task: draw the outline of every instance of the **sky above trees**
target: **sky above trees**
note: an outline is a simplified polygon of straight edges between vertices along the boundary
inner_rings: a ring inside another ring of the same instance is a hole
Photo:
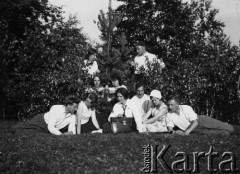
[[[96,22],[98,19],[98,15],[100,10],[107,12],[108,8],[108,0],[49,0],[50,3],[54,5],[60,6],[62,5],[65,12],[65,16],[67,17],[71,14],[76,14],[81,22],[81,27],[83,27],[83,31],[87,34],[91,41],[101,43],[99,38],[100,32],[98,29],[97,24],[94,23],[94,19]],[[240,0],[213,0],[212,7],[219,9],[219,13],[216,18],[222,21],[226,24],[224,29],[226,34],[230,37],[232,44],[239,46],[240,34]],[[121,4],[116,0],[112,0],[112,7],[115,8]],[[191,0],[183,0],[183,2],[189,1]]]

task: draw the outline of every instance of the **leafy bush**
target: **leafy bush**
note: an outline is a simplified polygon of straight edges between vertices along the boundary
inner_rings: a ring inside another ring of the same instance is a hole
[[[61,17],[62,13],[60,8],[51,6],[45,1],[21,1],[21,3],[11,1],[12,6],[9,6],[6,1],[1,3],[5,6],[4,12],[8,10],[13,10],[16,15],[19,10],[19,16],[26,16],[15,21],[15,17],[2,12],[1,19],[1,29],[3,38],[0,45],[2,57],[1,67],[5,67],[1,71],[1,102],[5,108],[9,103],[17,103],[21,116],[27,118],[37,113],[46,111],[53,104],[61,103],[65,96],[70,94],[74,94],[80,97],[83,90],[83,80],[86,75],[82,70],[82,63],[89,45],[86,37],[78,26],[79,21],[73,15],[65,23]],[[22,30],[12,30],[9,28],[16,23]]]
[[[189,3],[182,3],[176,0],[166,1],[157,1],[131,2],[124,0],[120,0],[126,3],[116,9],[115,13],[120,15],[122,19],[113,31],[105,29],[101,32],[111,31],[112,36],[110,44],[121,52],[123,47],[130,48],[134,46],[135,42],[140,40],[145,41],[148,51],[155,54],[162,59],[166,64],[166,68],[162,72],[156,67],[144,76],[144,83],[148,86],[147,93],[152,89],[156,88],[161,90],[165,98],[170,94],[178,94],[182,99],[182,103],[192,105],[198,114],[203,114],[233,123],[240,123],[238,115],[239,111],[238,107],[239,103],[237,93],[237,81],[239,72],[239,62],[240,56],[239,51],[239,47],[231,45],[229,40],[222,30],[224,25],[223,23],[215,19],[218,10],[211,8],[211,1],[192,1]],[[112,59],[108,58],[109,62],[119,59],[120,63],[116,64],[111,64],[111,68],[116,69],[124,76],[125,82],[131,90],[134,83],[132,75],[129,71],[123,71],[121,67],[127,68],[127,60],[132,59],[135,55],[131,51],[129,56],[122,54]],[[102,25],[102,29],[108,27],[107,25]],[[125,33],[125,39],[118,39],[123,38],[122,33]],[[102,36],[111,36],[106,33]],[[99,24],[103,23],[101,19]]]

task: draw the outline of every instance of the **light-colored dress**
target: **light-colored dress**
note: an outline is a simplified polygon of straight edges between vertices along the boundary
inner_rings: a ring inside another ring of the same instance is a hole
[[[162,116],[159,119],[153,123],[149,124],[143,124],[143,131],[146,132],[164,132],[168,131],[167,127],[168,127],[170,123],[167,117],[166,118],[166,114]],[[160,107],[157,109],[156,107],[152,108],[151,109],[151,114],[153,118],[158,114],[158,112],[165,108],[167,108],[166,104],[162,103]]]

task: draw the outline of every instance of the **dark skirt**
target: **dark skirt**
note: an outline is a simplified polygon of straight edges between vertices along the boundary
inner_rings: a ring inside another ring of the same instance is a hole
[[[92,121],[91,117],[90,117],[88,122],[86,123],[81,125],[81,133],[90,133],[95,130],[97,130],[97,129],[94,125]]]
[[[108,115],[102,112],[96,112],[96,118],[101,129],[103,129],[103,133],[111,133],[111,129],[110,125],[108,121]],[[94,125],[91,118],[88,119],[90,120],[86,123],[81,125],[81,133],[90,133],[95,130],[97,130],[97,129]]]
[[[43,113],[36,115],[30,120],[25,121],[27,122],[20,122],[16,124],[16,125],[12,127],[12,131],[15,133],[24,132],[22,131],[26,132],[31,133],[31,131],[34,132],[36,131],[45,133],[49,133],[48,127],[44,119],[44,114],[46,113]]]

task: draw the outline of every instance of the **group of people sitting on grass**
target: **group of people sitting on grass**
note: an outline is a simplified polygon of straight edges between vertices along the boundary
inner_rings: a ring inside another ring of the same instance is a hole
[[[19,123],[13,127],[13,130],[18,131],[31,131],[35,130],[43,132],[49,132],[56,135],[66,135],[88,133],[111,133],[111,118],[125,116],[134,119],[136,126],[136,131],[140,133],[155,132],[166,132],[183,135],[188,135],[192,132],[196,132],[212,134],[228,135],[234,131],[233,126],[210,117],[201,115],[197,115],[191,107],[187,105],[180,105],[180,99],[176,96],[172,96],[167,99],[167,104],[164,103],[162,99],[162,95],[160,91],[155,89],[151,91],[150,95],[145,94],[144,91],[145,87],[142,83],[136,84],[136,95],[130,99],[128,90],[124,87],[117,88],[115,94],[117,101],[114,105],[110,114],[108,114],[96,111],[97,99],[103,95],[96,89],[92,89],[92,91],[85,94],[81,102],[76,96],[70,96],[66,97],[65,102],[61,105],[56,105],[52,106],[49,112],[37,115],[28,121]],[[64,127],[67,127],[67,131],[61,132]],[[97,76],[93,80],[100,79]]]
[[[76,96],[70,96],[66,97],[65,102],[61,105],[56,105],[52,106],[49,112],[36,115],[29,121],[19,123],[12,128],[13,132],[34,131],[49,132],[56,135],[66,135],[86,133],[111,133],[111,118],[122,117],[134,118],[135,127],[134,131],[141,133],[152,132],[166,132],[183,135],[188,135],[192,132],[199,132],[211,134],[215,134],[228,135],[234,131],[233,126],[207,116],[197,115],[191,107],[187,105],[181,105],[180,100],[177,96],[172,96],[167,99],[165,104],[163,101],[161,92],[155,88],[150,92],[150,96],[144,93],[145,87],[142,82],[135,85],[136,95],[130,98],[129,92],[126,86],[122,84],[121,78],[118,76],[113,76],[111,80],[112,82],[112,87],[107,86],[103,87],[101,84],[101,79],[97,76],[93,75],[99,72],[95,57],[94,52],[90,52],[89,59],[84,62],[86,65],[86,70],[90,76],[88,77],[93,77],[94,85],[93,87],[88,87],[81,102]],[[139,42],[136,46],[137,52],[138,54],[130,64],[134,69],[134,76],[136,81],[141,82],[142,75],[140,69],[142,68],[147,71],[149,71],[149,67],[145,65],[146,61],[158,63],[160,68],[164,68],[165,66],[164,62],[153,54],[147,52],[145,48],[145,43]],[[97,109],[98,103],[98,99],[104,99],[110,107],[110,112],[104,112],[103,108]],[[62,131],[62,129],[67,127],[67,131]]]

